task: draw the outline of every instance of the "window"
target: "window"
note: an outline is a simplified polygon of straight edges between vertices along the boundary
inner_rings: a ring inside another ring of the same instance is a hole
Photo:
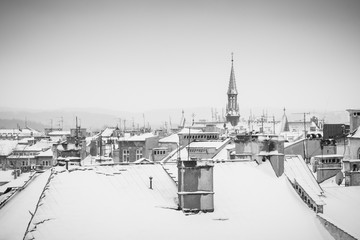
[[[129,150],[128,149],[124,149],[123,152],[123,162],[129,162]]]
[[[140,148],[136,150],[136,160],[140,160],[138,159],[142,158],[142,149]]]

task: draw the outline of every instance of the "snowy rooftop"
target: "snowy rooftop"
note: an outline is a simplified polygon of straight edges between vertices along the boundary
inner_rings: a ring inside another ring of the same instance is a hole
[[[213,148],[217,149],[221,147],[222,145],[223,147],[224,141],[214,141],[198,142],[194,142],[196,141],[192,142],[191,141],[190,145],[187,145],[191,148]]]
[[[40,141],[32,145],[17,145],[15,149],[13,150],[18,151],[41,151],[46,150],[51,147],[53,143],[49,141]]]
[[[120,141],[144,141],[148,138],[156,136],[152,133],[143,133],[145,134],[137,135],[136,135],[129,137],[120,138],[119,142]]]
[[[326,197],[325,201],[326,203],[326,207],[323,214],[321,216],[350,234],[356,238],[360,240],[360,230],[359,226],[360,212],[359,208],[360,196],[360,186],[345,187],[343,186],[334,186],[330,187],[324,186],[324,189]]]
[[[229,159],[228,152],[235,151],[235,143],[231,143],[233,144],[228,144],[213,157],[213,160],[227,160]]]
[[[20,130],[18,129],[0,129],[0,134],[3,135],[8,135],[19,134],[20,132]]]
[[[302,157],[297,155],[286,155],[284,163],[284,172],[291,182],[293,183],[296,181],[309,195],[317,204],[324,204],[323,200],[318,196],[321,196],[324,190],[320,187],[311,171],[306,164]]]
[[[113,133],[115,130],[115,128],[108,128],[104,129],[104,130],[101,134],[102,137],[111,137]]]
[[[258,239],[332,239],[329,234],[316,218],[315,214],[303,203],[291,186],[285,176],[277,178],[268,162],[258,166],[250,163],[229,163],[215,164],[214,171],[215,209],[213,213],[190,215],[186,216],[180,211],[176,211],[177,205],[177,190],[175,184],[160,165],[99,166],[93,169],[69,171],[60,170],[51,180],[50,184],[30,226],[30,231],[25,239],[112,239]],[[12,222],[2,216],[0,223],[3,235],[9,237],[17,235],[16,231],[8,232],[15,227]],[[29,216],[29,211],[19,212],[15,206],[9,206],[6,214],[10,219],[11,212],[16,213],[18,218]],[[149,176],[153,177],[153,189],[149,189]]]
[[[53,152],[51,148],[48,149],[48,150],[41,152],[36,156],[40,157],[52,157],[53,156]]]
[[[13,150],[14,149],[15,149],[18,143],[18,141],[8,140],[0,140],[0,156],[7,156],[11,154]]]
[[[179,141],[179,136],[176,134],[172,134],[159,140],[159,143],[177,143],[178,145]]]
[[[51,136],[60,136],[69,135],[71,134],[70,131],[51,131],[53,132],[49,132],[48,135]]]
[[[185,128],[181,129],[178,133],[179,134],[189,133],[189,128]],[[190,128],[190,133],[201,133],[204,132],[198,129],[194,129]]]
[[[228,144],[229,140],[230,139],[227,139],[223,141],[216,141],[196,142],[191,142],[190,145],[191,148],[214,148],[217,150],[218,150],[224,146],[226,144]],[[177,161],[178,157],[182,158],[183,159],[187,159],[188,157],[188,150],[187,145],[179,150],[178,152],[178,149],[173,150],[162,162],[172,162]],[[222,157],[223,156],[227,153],[222,153]],[[215,153],[214,156],[216,155],[219,153]],[[223,158],[226,159],[228,158]]]
[[[360,138],[360,127],[358,127],[353,134],[351,134],[347,137],[356,138]]]

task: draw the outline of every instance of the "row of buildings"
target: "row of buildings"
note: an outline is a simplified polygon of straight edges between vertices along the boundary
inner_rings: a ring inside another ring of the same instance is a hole
[[[360,234],[356,229],[352,228],[354,219],[337,217],[333,213],[351,201],[351,197],[331,206],[331,197],[339,192],[358,194],[360,186],[360,110],[354,109],[348,110],[350,124],[326,124],[313,117],[308,121],[304,112],[304,121],[294,123],[288,121],[285,111],[281,121],[262,116],[260,120],[253,119],[244,125],[240,120],[235,77],[232,58],[230,79],[227,93],[228,98],[225,122],[213,121],[198,121],[167,133],[160,131],[139,131],[125,132],[116,127],[104,129],[90,137],[85,128],[77,127],[68,131],[61,129],[46,129],[44,134],[31,129],[15,130],[6,130],[6,137],[0,141],[0,163],[3,170],[14,169],[14,178],[21,171],[39,170],[63,164],[68,170],[70,165],[79,165],[104,177],[111,177],[116,180],[107,185],[87,173],[77,177],[87,176],[100,189],[105,189],[103,194],[112,193],[126,187],[126,193],[140,189],[136,196],[143,196],[157,191],[161,197],[166,192],[175,192],[168,199],[173,200],[177,194],[177,206],[170,208],[189,212],[214,212],[216,207],[229,200],[235,206],[227,211],[235,214],[238,209],[259,200],[257,205],[250,209],[257,209],[261,217],[268,215],[263,213],[277,205],[279,214],[288,201],[300,209],[293,192],[297,193],[299,197],[311,211],[298,211],[306,214],[310,212],[320,218],[325,228],[337,239],[355,239],[350,234]],[[63,183],[80,184],[88,184],[87,181],[55,181],[52,186]],[[75,173],[61,175],[63,168],[57,168],[57,178],[66,178]],[[52,206],[50,197],[46,202],[61,214],[57,204]],[[251,199],[245,204],[239,207],[238,200]],[[35,229],[28,234],[41,234],[41,228]],[[119,204],[128,208],[128,203],[132,204],[135,199],[131,198],[126,204]],[[105,190],[117,183],[116,191]],[[215,196],[219,196],[220,204],[214,204]],[[269,204],[267,198],[274,197],[274,202]],[[158,187],[166,182],[170,182],[167,187]],[[220,216],[214,220],[228,221]],[[19,133],[33,131],[25,136]],[[238,193],[234,202],[233,191]],[[215,174],[221,174],[219,178],[213,179]],[[257,184],[258,189],[253,189],[253,184]],[[121,194],[120,201],[127,194]],[[177,191],[170,190],[176,185]],[[51,186],[47,191],[55,191]],[[85,168],[76,167],[74,171]],[[234,191],[229,185],[236,186]],[[242,219],[242,215],[233,219]],[[235,180],[226,181],[228,177]],[[220,187],[214,190],[214,185]],[[267,185],[269,181],[274,185]],[[55,197],[61,196],[57,192]],[[287,212],[293,211],[290,207]],[[238,189],[247,190],[243,192]]]

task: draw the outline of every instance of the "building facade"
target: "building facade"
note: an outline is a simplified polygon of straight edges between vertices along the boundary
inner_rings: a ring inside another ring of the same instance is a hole
[[[154,135],[146,134],[145,134],[138,136],[134,136],[127,139],[121,139],[118,141],[119,147],[118,146],[119,152],[119,159],[118,161],[121,163],[129,163],[134,162],[142,158],[150,159],[152,154],[153,149],[158,147],[159,137]],[[117,162],[117,160],[118,159],[114,159],[114,162]]]

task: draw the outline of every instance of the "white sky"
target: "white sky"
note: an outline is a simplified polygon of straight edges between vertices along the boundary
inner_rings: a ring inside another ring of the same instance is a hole
[[[240,108],[263,107],[312,108],[327,110],[359,107],[360,65],[360,0],[299,0],[199,1],[138,1],[112,1],[108,0],[88,1],[71,0],[51,1],[40,0],[24,1],[2,0],[0,4],[0,82],[1,86],[0,107],[47,109],[75,107],[86,107],[103,108],[126,111],[141,111],[166,108],[185,108],[195,106],[224,108],[227,100],[226,94],[231,64],[231,52],[234,52],[234,63]]]

